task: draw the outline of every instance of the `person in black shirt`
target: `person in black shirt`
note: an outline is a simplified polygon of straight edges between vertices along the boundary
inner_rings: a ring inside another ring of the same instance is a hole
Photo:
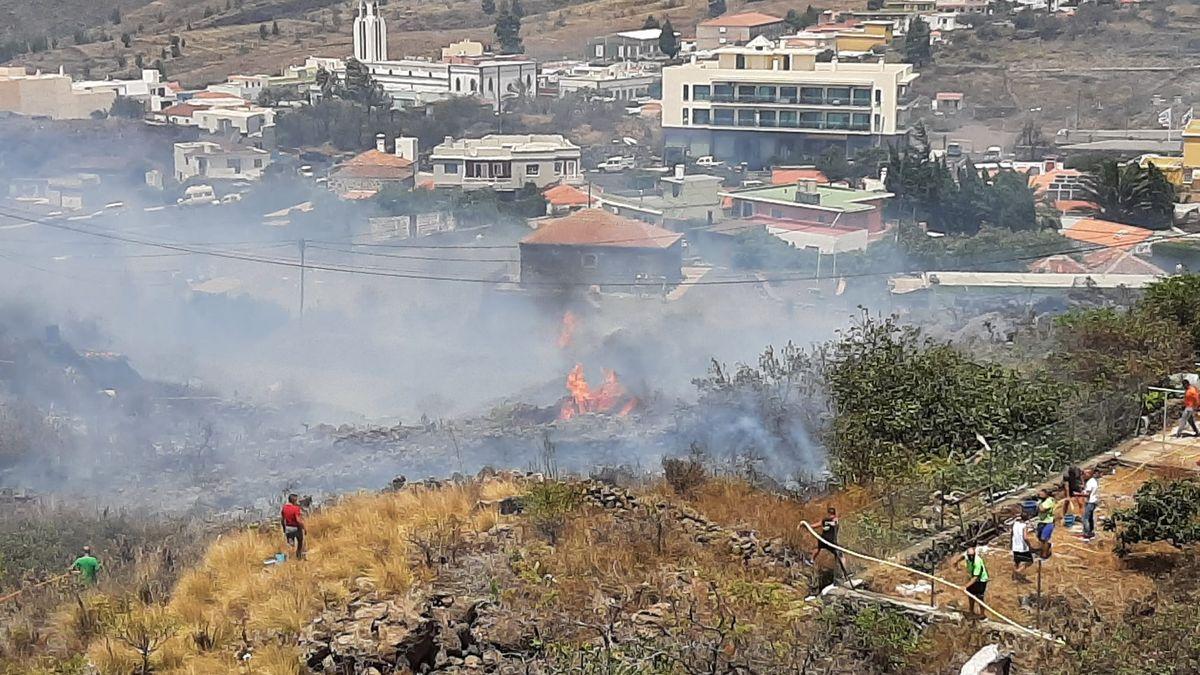
[[[841,551],[834,547],[838,545],[838,533],[840,525],[835,506],[830,506],[827,510],[827,514],[821,521],[820,537],[817,542],[817,547],[814,553],[814,560],[821,550],[827,550],[832,554],[845,578],[849,580],[850,576],[844,562]]]

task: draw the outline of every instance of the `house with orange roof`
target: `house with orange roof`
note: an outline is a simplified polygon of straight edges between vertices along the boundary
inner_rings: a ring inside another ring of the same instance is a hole
[[[158,111],[150,113],[150,118],[157,121],[182,126],[196,126],[198,122],[193,118],[196,112],[209,109],[208,106],[188,103],[178,103]]]
[[[594,286],[615,291],[629,291],[631,285],[672,286],[682,281],[683,235],[643,221],[622,217],[602,209],[583,209],[563,217],[543,221],[538,229],[520,242],[521,283],[530,286],[545,286],[581,290]]]
[[[377,138],[376,148],[359,154],[335,168],[329,178],[329,188],[345,198],[364,199],[387,187],[412,188],[416,169],[416,139],[400,137],[396,141],[396,150],[395,154],[386,152],[386,140],[381,133]]]
[[[1047,165],[1040,171],[1030,176],[1029,183],[1035,193],[1035,197],[1053,202],[1083,202],[1084,186],[1083,180],[1084,174],[1080,170],[1066,168],[1054,160],[1047,160]]]
[[[822,172],[814,166],[779,166],[771,168],[771,185],[793,185],[801,181],[813,181],[819,185],[826,185],[831,182]]]
[[[779,38],[787,29],[783,18],[759,12],[747,12],[736,14],[729,14],[706,20],[698,24],[696,32],[696,49],[701,50],[713,50],[721,47],[746,44],[758,36],[764,36],[770,39]]]
[[[559,184],[549,188],[542,193],[547,202],[547,215],[563,215],[577,210],[593,207],[595,200],[590,194],[574,186],[565,184]]]
[[[1064,223],[1062,234],[1072,240],[1080,243],[1093,250],[1116,249],[1129,251],[1153,237],[1155,233],[1148,229],[1132,225],[1096,218],[1089,217],[1075,220],[1069,223]]]

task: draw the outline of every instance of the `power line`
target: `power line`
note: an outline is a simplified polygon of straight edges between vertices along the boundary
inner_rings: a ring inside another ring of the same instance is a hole
[[[16,220],[67,231],[139,245],[232,260],[298,269],[428,281],[439,281],[500,286],[512,283],[496,279],[448,276],[361,266],[301,263],[293,259],[270,258],[233,251],[199,248],[174,243],[139,239],[104,231],[95,231],[67,224],[29,217],[0,210],[0,215]],[[919,273],[923,270],[900,269],[831,275],[795,275],[742,279],[696,280],[688,286],[732,286],[874,277]],[[1070,253],[1080,253],[1117,248],[1129,248],[1128,242],[1077,247],[1032,255],[985,261],[981,264],[1030,261]],[[527,282],[521,285],[553,288],[605,286],[619,288],[655,288],[661,286],[661,282]],[[1159,236],[1158,241],[1162,241],[1192,236],[1186,233]]]

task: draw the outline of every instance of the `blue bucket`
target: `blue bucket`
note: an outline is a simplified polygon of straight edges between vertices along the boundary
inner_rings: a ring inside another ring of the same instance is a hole
[[[1063,517],[1063,521],[1064,527],[1068,528],[1073,527],[1076,521],[1076,516],[1073,514],[1065,514]]]
[[[1036,515],[1038,511],[1038,502],[1035,500],[1027,500],[1022,502],[1022,512],[1025,517],[1031,517]]]

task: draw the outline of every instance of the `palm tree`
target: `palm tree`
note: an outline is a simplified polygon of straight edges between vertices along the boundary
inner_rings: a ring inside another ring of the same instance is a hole
[[[1160,229],[1165,229],[1172,224],[1175,194],[1174,187],[1152,163],[1143,169],[1137,162],[1129,162],[1122,166],[1114,161],[1106,161],[1082,177],[1082,198],[1094,206],[1099,217],[1108,220]]]

